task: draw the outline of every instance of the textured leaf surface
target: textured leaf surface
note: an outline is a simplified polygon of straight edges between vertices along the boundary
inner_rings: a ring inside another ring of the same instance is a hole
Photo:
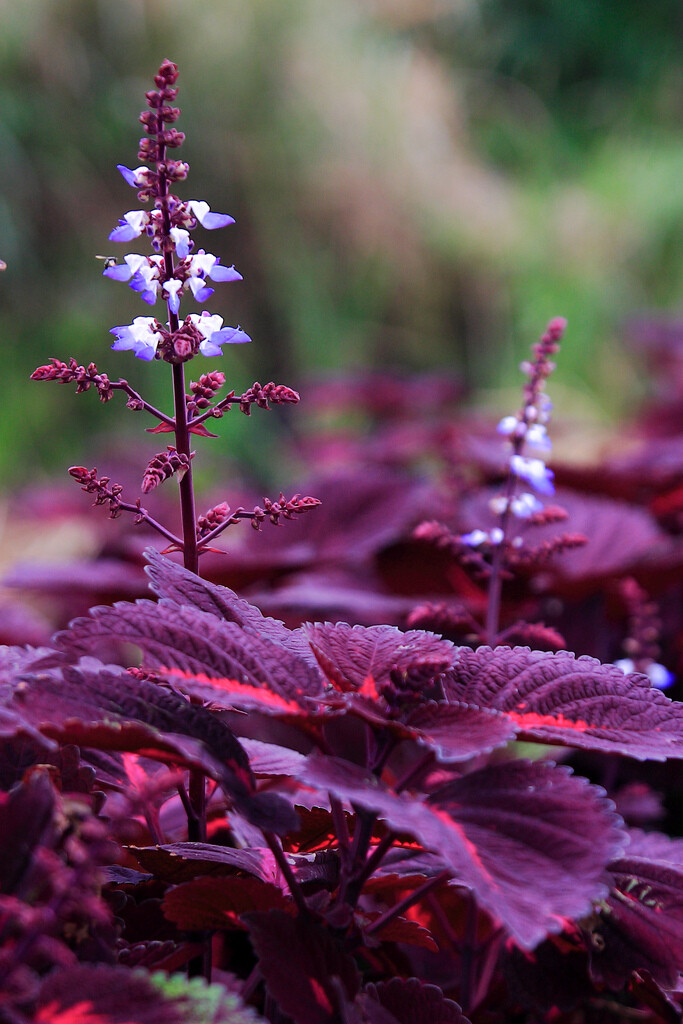
[[[444,786],[425,803],[394,794],[372,776],[346,762],[311,755],[301,776],[303,782],[334,794],[341,799],[375,812],[399,833],[408,833],[439,855],[457,879],[472,888],[481,904],[524,946],[533,947],[549,933],[559,931],[566,919],[587,913],[592,901],[606,895],[604,868],[609,860],[621,849],[626,839],[603,792],[571,774],[569,769],[546,762],[508,762],[475,771]]]
[[[670,862],[652,860],[639,856],[629,845],[624,856],[608,865],[613,881],[613,890],[601,910],[595,931],[602,937],[604,948],[594,949],[591,960],[592,973],[616,989],[625,983],[633,970],[646,968],[658,983],[667,988],[674,987],[683,962],[683,864],[674,865]]]
[[[398,1024],[469,1024],[457,1003],[444,997],[441,989],[434,985],[424,984],[417,978],[403,979],[395,978],[390,981],[377,984],[369,984],[364,991],[362,999],[370,1001],[374,1001],[390,1012]],[[362,1004],[369,1008],[368,1001]]]
[[[241,878],[219,877],[195,879],[177,886],[166,894],[162,906],[166,918],[184,930],[193,931],[228,929],[244,929],[245,925],[240,920],[242,914],[251,911],[281,910],[286,913],[294,913],[295,907],[292,900],[286,898],[278,886],[253,877]]]
[[[241,598],[230,588],[209,582],[161,555],[153,549],[147,549],[145,553],[148,563],[146,570],[151,582],[151,589],[161,598],[167,598],[179,605],[188,605],[229,622],[234,622],[252,635],[269,639],[280,644],[312,665],[314,660],[305,637],[297,630],[291,631],[280,621],[266,616],[254,605]]]
[[[43,734],[59,741],[99,749],[137,752],[158,760],[187,767],[199,767],[218,780],[239,811],[253,824],[280,832],[294,825],[298,819],[287,803],[276,795],[255,793],[247,755],[228,727],[212,712],[150,682],[136,678],[125,672],[106,669],[92,659],[80,667],[66,666],[61,673],[43,673],[26,677],[16,688],[13,707]]]
[[[373,938],[388,942],[396,942],[421,947],[437,953],[439,948],[432,934],[416,921],[399,916],[394,918],[374,934]],[[361,915],[368,923],[372,923],[380,917],[380,912],[371,912]]]
[[[74,620],[67,631],[58,634],[56,641],[62,650],[76,656],[92,652],[102,640],[118,640],[135,644],[143,651],[145,667],[167,677],[180,688],[190,692],[193,680],[205,685],[215,706],[229,707],[239,703],[240,688],[245,688],[251,700],[263,690],[263,710],[269,710],[269,695],[274,695],[279,705],[278,710],[310,706],[306,698],[321,693],[322,681],[316,668],[297,654],[287,650],[280,642],[247,630],[237,622],[226,621],[209,612],[163,600],[157,604],[143,600],[133,603],[120,602],[112,606],[91,609],[89,617]]]
[[[201,979],[188,980],[181,975],[149,974],[143,971],[132,971],[122,967],[88,966],[84,965],[53,973],[43,982],[34,1019],[35,1024],[190,1024],[257,1024],[261,1019],[249,1008],[242,1005],[238,997],[218,985],[207,986]]]
[[[403,632],[393,626],[351,626],[345,623],[306,625],[304,632],[325,675],[335,687],[343,691],[352,691],[371,698],[377,697],[383,686],[391,682],[392,673],[418,681],[429,682],[454,664],[455,648],[451,643],[432,633],[415,630]]]
[[[131,851],[143,868],[165,881],[175,884],[189,880],[199,875],[231,875],[239,871],[270,882],[280,874],[270,849],[256,849],[242,850],[205,843],[180,842],[156,847],[131,847]]]
[[[467,759],[478,754],[487,753],[513,739],[517,731],[514,723],[506,716],[490,709],[471,707],[466,705],[429,702],[410,712],[402,721],[402,725],[409,730],[421,745],[432,748],[442,762],[455,762]]]
[[[268,989],[283,1012],[292,1017],[296,1024],[329,1024],[338,1019],[339,994],[338,985],[347,1001],[352,1001],[359,988],[358,970],[353,959],[343,952],[329,931],[312,921],[306,921],[278,910],[267,912],[255,912],[245,916],[252,944],[259,959],[259,965]]]
[[[626,675],[618,668],[585,656],[577,658],[568,652],[554,653],[531,651],[527,648],[485,648],[475,651],[460,647],[455,666],[445,677],[443,686],[449,699],[504,712],[516,723],[521,738],[625,755],[639,759],[665,760],[670,757],[683,757],[683,704],[673,701],[652,686],[646,676],[639,674]]]

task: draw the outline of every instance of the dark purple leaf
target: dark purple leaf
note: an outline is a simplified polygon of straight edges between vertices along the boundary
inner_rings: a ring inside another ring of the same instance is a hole
[[[329,931],[311,920],[293,917],[279,909],[268,912],[256,912],[245,915],[244,919],[268,990],[283,1013],[292,1017],[296,1024],[330,1024],[338,1019],[339,999],[353,1000],[359,988],[358,970],[352,957],[344,953]]]
[[[296,822],[296,817],[285,801],[273,794],[256,794],[246,754],[228,727],[208,709],[189,703],[177,694],[127,673],[104,668],[92,660],[80,667],[65,666],[61,673],[44,673],[24,676],[15,693],[14,708],[47,738],[98,749],[136,752],[165,762],[200,768],[218,780],[239,811],[256,826],[284,832]]]
[[[211,583],[161,555],[153,549],[147,549],[145,553],[148,564],[146,571],[151,581],[151,589],[161,598],[169,599],[180,605],[189,605],[201,611],[207,612],[227,622],[234,622],[251,635],[268,639],[280,644],[289,651],[313,665],[314,660],[307,642],[300,632],[288,630],[281,621],[264,616],[256,606],[239,597],[235,592],[227,587]]]
[[[520,1003],[525,1009],[546,1013],[554,1007],[566,1011],[590,999],[594,994],[594,988],[588,974],[588,958],[584,942],[573,932],[552,936],[540,944],[532,951],[523,950],[511,944],[506,950],[503,965],[505,978],[513,1000]]]
[[[56,641],[62,650],[76,656],[92,652],[102,640],[119,640],[135,644],[143,650],[145,667],[169,679],[179,688],[212,701],[217,706],[227,708],[239,703],[243,692],[250,703],[261,698],[262,710],[267,711],[274,705],[276,710],[308,708],[307,698],[321,693],[322,683],[318,670],[298,655],[283,648],[280,643],[246,629],[238,623],[226,621],[208,613],[164,599],[157,604],[146,600],[91,609],[90,617],[73,620],[68,631],[58,634]]]
[[[639,855],[637,842],[625,851],[624,855],[610,864],[609,869],[613,879],[613,889],[608,899],[599,908],[595,924],[590,930],[592,941],[591,969],[593,974],[617,990],[626,982],[633,970],[646,969],[658,983],[667,988],[674,986],[683,962],[683,863],[674,864],[670,861],[655,861]]]
[[[180,842],[156,847],[131,847],[131,852],[142,867],[167,882],[174,884],[187,881],[199,875],[231,875],[239,871],[244,872],[265,881],[272,881],[280,875],[270,849],[235,849],[207,843]]]
[[[14,892],[23,876],[30,871],[33,853],[40,844],[49,842],[55,803],[53,789],[46,775],[37,773],[28,777],[27,781],[7,793],[0,794],[0,892],[7,894]]]
[[[280,887],[253,877],[201,877],[178,885],[166,894],[162,906],[166,918],[183,930],[193,932],[206,930],[235,929],[245,929],[245,925],[240,917],[247,912],[277,910],[287,913],[295,913],[295,904],[284,895]]]
[[[391,626],[351,626],[345,623],[319,623],[304,627],[304,632],[325,675],[336,688],[344,692],[349,691],[371,698],[379,697],[383,687],[391,682],[394,673],[424,684],[436,678],[453,665],[455,649],[451,643],[434,634],[416,630],[405,632]]]
[[[670,757],[683,757],[683,704],[674,701],[652,686],[645,674],[625,674],[616,666],[602,664],[593,658],[563,652],[555,653],[531,651],[527,648],[484,648],[473,651],[468,648],[459,648],[455,666],[444,678],[444,689],[449,699],[506,713],[517,726],[520,738],[626,755],[638,759],[664,760]]]
[[[428,929],[422,926],[416,921],[399,916],[391,919],[387,924],[365,940],[370,947],[377,944],[377,940],[384,942],[394,942],[421,947],[437,953],[439,948],[433,936]],[[377,911],[360,913],[356,915],[357,920],[361,927],[361,931],[380,918],[381,914]]]
[[[443,992],[437,986],[423,983],[417,978],[403,979],[395,978],[390,981],[367,985],[359,1001],[363,1000],[362,1005],[369,1009],[371,1000],[377,1003],[390,1013],[398,1024],[470,1024],[457,1003],[444,997]]]
[[[178,974],[168,975],[159,972],[151,975],[144,971],[132,971],[125,967],[79,966],[51,974],[42,985],[35,1015],[32,1019],[36,1024],[189,1024],[253,1024],[255,1018],[252,1010],[244,1007],[235,995],[218,986],[207,987],[200,979],[189,980]]]
[[[294,775],[304,759],[304,755],[295,750],[275,744],[263,742],[259,740],[240,737],[240,744],[247,753],[252,772],[256,775]]]
[[[589,910],[591,902],[607,894],[604,867],[626,842],[610,804],[599,789],[572,775],[568,768],[545,762],[514,761],[490,766],[448,783],[423,803],[405,795],[397,796],[374,777],[346,762],[311,754],[300,776],[302,783],[328,791],[347,802],[374,812],[400,834],[411,834],[426,847],[436,852],[458,880],[472,888],[481,904],[525,947],[533,947],[550,933],[561,930],[565,919],[580,916]]]

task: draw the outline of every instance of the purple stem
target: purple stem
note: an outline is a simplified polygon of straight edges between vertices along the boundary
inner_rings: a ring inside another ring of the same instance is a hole
[[[444,870],[437,875],[431,878],[384,913],[364,930],[366,936],[371,935],[379,931],[396,917],[401,915],[408,908],[451,876],[448,870]]]

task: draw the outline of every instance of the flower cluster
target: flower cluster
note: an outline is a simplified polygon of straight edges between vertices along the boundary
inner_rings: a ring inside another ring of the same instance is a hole
[[[149,162],[133,169],[118,164],[119,170],[128,184],[137,189],[139,201],[153,203],[153,209],[128,211],[108,237],[111,241],[127,243],[143,235],[147,235],[155,252],[151,255],[133,253],[125,256],[122,263],[110,263],[102,273],[110,279],[127,283],[150,306],[162,298],[168,309],[168,322],[164,325],[153,317],[136,317],[132,324],[113,328],[114,350],[129,350],[145,361],[160,357],[171,363],[184,362],[199,353],[205,356],[221,355],[223,344],[245,343],[251,340],[241,328],[224,327],[221,317],[206,312],[189,314],[181,323],[178,318],[182,298],[189,293],[199,304],[204,302],[214,293],[207,281],[218,283],[242,280],[236,268],[222,266],[220,258],[202,249],[195,251],[190,232],[198,225],[211,231],[235,223],[230,215],[210,211],[209,203],[199,200],[184,201],[170,192],[169,186],[188,177],[188,163],[168,158],[167,150],[182,145],[184,134],[168,126],[179,117],[179,109],[171,105],[176,96],[177,66],[164,60],[155,79],[156,89],[145,94],[149,108],[139,116],[147,134],[140,142],[139,158]]]
[[[522,363],[521,368],[528,378],[523,391],[523,404],[517,414],[505,416],[498,424],[497,431],[508,439],[511,449],[508,464],[508,481],[506,493],[492,498],[489,504],[491,512],[500,518],[500,525],[489,531],[477,529],[459,538],[465,544],[476,549],[484,544],[499,545],[505,540],[510,519],[526,521],[543,513],[544,506],[537,494],[548,497],[554,494],[554,473],[547,467],[544,457],[552,450],[547,430],[553,406],[544,391],[546,379],[556,367],[551,358],[559,349],[560,341],[566,327],[566,320],[556,317],[548,325],[540,341],[532,349],[534,360]],[[523,481],[533,490],[516,494],[518,481]],[[513,540],[513,546],[521,546],[521,539],[517,537]]]

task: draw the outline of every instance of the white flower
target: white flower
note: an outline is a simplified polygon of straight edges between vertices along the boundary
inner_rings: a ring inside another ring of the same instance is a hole
[[[205,356],[214,356],[222,354],[221,345],[225,344],[246,343],[252,340],[241,328],[223,327],[223,319],[218,315],[205,311],[200,314],[190,314],[186,319],[197,327],[204,339],[199,346],[199,351]]]
[[[510,469],[517,476],[525,480],[540,493],[550,495],[554,493],[553,479],[554,475],[552,471],[548,469],[542,460],[518,455],[512,455],[510,461]]]
[[[150,213],[146,211],[130,211],[124,215],[123,219],[119,221],[119,226],[112,231],[109,236],[109,241],[128,242],[142,234],[150,222]]]
[[[116,335],[116,340],[111,347],[115,350],[132,350],[137,357],[146,361],[153,360],[161,336],[156,319],[149,317],[136,317],[131,325],[116,327],[108,332]]]
[[[235,219],[228,215],[215,213],[210,212],[209,204],[203,201],[188,201],[186,205],[198,222],[206,229],[212,230],[233,224]]]

